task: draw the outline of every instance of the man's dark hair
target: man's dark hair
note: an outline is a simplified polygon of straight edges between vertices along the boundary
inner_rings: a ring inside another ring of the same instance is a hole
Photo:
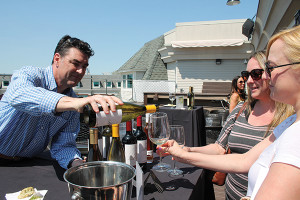
[[[57,53],[58,53],[63,57],[65,56],[69,49],[73,47],[79,50],[84,54],[88,56],[89,58],[94,55],[94,51],[93,51],[88,43],[81,40],[77,38],[74,38],[68,35],[66,35],[61,38],[56,47],[54,54]],[[52,59],[52,63],[53,65],[53,61]]]

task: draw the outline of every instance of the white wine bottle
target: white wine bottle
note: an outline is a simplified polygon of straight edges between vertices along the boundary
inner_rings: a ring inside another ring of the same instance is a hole
[[[187,95],[187,102],[188,110],[190,110],[194,109],[194,97],[193,88],[191,85],[189,88],[189,91]]]
[[[112,140],[108,155],[107,160],[112,161],[125,162],[125,158],[124,149],[122,144],[120,140],[119,131],[119,124],[112,124]]]
[[[155,105],[139,105],[131,103],[126,102],[125,101],[123,105],[116,105],[116,107],[117,111],[115,112],[110,111],[108,114],[104,113],[101,105],[99,105],[99,109],[100,111],[99,113],[95,113],[90,104],[86,105],[83,110],[83,113],[80,114],[80,121],[86,124],[90,127],[92,127],[96,126],[96,127],[113,124],[119,124],[119,123],[128,121],[146,113],[153,113],[157,111],[159,106]]]
[[[89,150],[87,158],[87,162],[96,161],[101,161],[103,160],[102,155],[99,149],[98,142],[98,132],[99,132],[98,128],[90,128],[89,131],[90,136],[89,137]]]
[[[136,130],[134,134],[137,140],[137,160],[140,166],[144,169],[146,168],[147,158],[147,136],[145,132],[143,131],[142,124],[142,116],[138,116],[137,119],[137,126]]]
[[[133,135],[132,130],[132,122],[131,120],[126,122],[126,133],[122,140],[123,146],[124,144],[125,156],[125,163],[134,167],[136,166],[137,156],[137,140],[135,136]]]
[[[111,143],[112,139],[112,130],[110,126],[111,125],[107,125],[102,132],[102,144],[103,160],[105,160],[106,162],[108,153]]]

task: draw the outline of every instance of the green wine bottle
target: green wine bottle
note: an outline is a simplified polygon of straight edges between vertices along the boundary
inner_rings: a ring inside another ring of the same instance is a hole
[[[80,114],[80,121],[86,124],[90,127],[96,127],[113,124],[119,124],[119,123],[128,121],[146,113],[153,113],[157,111],[159,106],[155,105],[139,105],[131,103],[126,102],[125,101],[123,105],[116,105],[116,107],[117,111],[115,112],[110,111],[110,113],[108,114],[104,113],[101,105],[99,105],[99,109],[100,111],[99,113],[95,113],[90,104],[86,105],[83,110],[83,113]]]
[[[187,95],[187,102],[188,110],[190,110],[194,109],[194,97],[193,88],[191,85],[189,88],[189,91]]]
[[[112,161],[125,162],[125,155],[123,146],[120,140],[119,131],[119,124],[112,124],[112,140],[108,155],[107,160]]]

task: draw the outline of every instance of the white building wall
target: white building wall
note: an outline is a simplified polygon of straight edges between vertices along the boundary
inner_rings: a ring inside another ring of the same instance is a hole
[[[169,81],[151,80],[134,80],[133,83],[133,97],[132,99],[137,102],[144,102],[144,92],[166,92],[166,93],[170,92],[174,92],[175,88],[175,82],[173,81]]]
[[[176,68],[177,62],[171,62],[173,63],[168,63],[167,66],[167,70],[168,80],[171,81],[176,81]]]
[[[216,65],[215,60],[201,60],[197,61],[177,61],[176,76],[177,92],[187,92],[189,87],[193,85],[195,93],[201,93],[202,91],[203,82],[207,82],[212,81],[210,82],[218,81],[231,82],[234,77],[240,75],[240,72],[246,69],[246,64],[244,64],[243,60],[222,60],[221,65]],[[172,65],[170,72],[172,71],[173,67]],[[169,64],[168,66],[168,73],[169,71]]]

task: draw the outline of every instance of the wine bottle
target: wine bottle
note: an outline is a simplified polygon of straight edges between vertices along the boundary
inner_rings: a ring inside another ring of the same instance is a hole
[[[98,128],[90,128],[89,131],[89,150],[87,158],[87,162],[96,161],[102,161],[103,159],[100,151],[98,145],[98,132],[99,132]]]
[[[189,88],[189,91],[187,95],[187,102],[188,110],[192,110],[194,107],[194,97],[193,88],[191,85]]]
[[[126,122],[126,133],[122,140],[123,146],[124,144],[125,154],[125,163],[132,166],[136,166],[137,150],[137,140],[133,134],[132,131],[132,122],[131,120]]]
[[[148,134],[149,129],[149,125],[150,113],[146,113],[146,124],[144,128],[144,132],[146,133],[147,139],[147,163],[152,163],[153,161],[153,144],[150,140]]]
[[[146,167],[147,159],[147,136],[145,132],[143,131],[142,124],[142,116],[138,116],[137,119],[137,126],[136,130],[134,134],[137,140],[137,160],[142,169]]]
[[[112,138],[112,130],[110,126],[108,125],[107,125],[102,132],[102,148],[103,156],[103,160],[107,160],[108,152],[111,144]]]
[[[92,127],[97,126],[95,127],[102,126],[112,124],[119,124],[119,123],[128,121],[146,113],[153,113],[157,111],[159,106],[155,105],[139,105],[126,102],[125,101],[123,105],[116,105],[116,107],[117,111],[115,112],[109,111],[111,112],[107,114],[103,112],[102,106],[99,104],[99,108],[100,112],[99,113],[95,113],[90,104],[86,105],[83,110],[83,113],[80,114],[80,121],[86,124],[90,127]]]
[[[119,124],[112,124],[112,140],[107,159],[110,161],[112,161],[125,162],[125,158],[124,149],[122,144],[120,140],[119,131]]]

